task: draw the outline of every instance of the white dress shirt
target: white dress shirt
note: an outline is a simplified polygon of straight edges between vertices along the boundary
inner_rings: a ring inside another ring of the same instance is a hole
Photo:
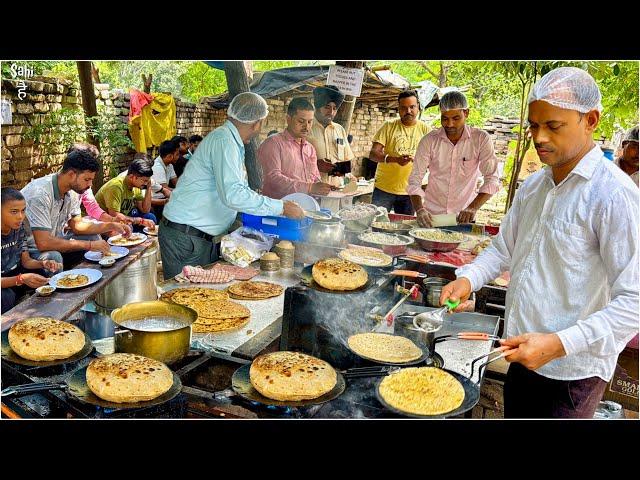
[[[546,168],[529,177],[518,190],[513,204],[502,222],[499,233],[488,247],[470,264],[456,270],[457,277],[467,277],[475,291],[507,269],[512,275],[506,298],[506,337],[533,332],[558,334],[567,355],[541,366],[536,372],[551,379],[574,380],[597,376],[607,381],[612,378],[619,354],[639,330],[639,266],[638,247],[639,189],[624,172],[604,157],[597,145],[583,158],[563,181],[555,185],[550,168]]]

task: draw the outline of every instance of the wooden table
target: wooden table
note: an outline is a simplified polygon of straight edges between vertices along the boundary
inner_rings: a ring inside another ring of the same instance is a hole
[[[58,289],[51,296],[43,297],[34,293],[30,298],[17,305],[1,317],[2,332],[8,329],[19,320],[36,316],[52,317],[61,320],[65,320],[82,307],[131,264],[137,260],[150,248],[156,246],[157,242],[154,237],[150,237],[146,242],[133,247],[128,247],[130,253],[125,257],[116,261],[115,266],[108,268],[101,268],[97,262],[85,261],[73,268],[83,268],[100,269],[104,275],[98,282],[83,288],[65,291]]]

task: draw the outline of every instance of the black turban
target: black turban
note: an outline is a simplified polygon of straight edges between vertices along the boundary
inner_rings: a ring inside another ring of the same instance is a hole
[[[323,107],[329,103],[333,101],[338,109],[344,100],[345,95],[338,90],[338,88],[332,85],[327,85],[329,86],[317,87],[313,90],[314,101],[314,105],[316,109]]]

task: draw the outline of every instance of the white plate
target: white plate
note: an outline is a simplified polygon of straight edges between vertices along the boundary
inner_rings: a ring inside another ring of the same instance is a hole
[[[298,193],[289,194],[282,198],[283,201],[286,200],[292,201],[297,203],[303,210],[316,211],[320,210],[320,206],[316,200],[312,197],[308,195],[303,193],[297,192]]]
[[[50,278],[49,284],[53,286],[57,289],[68,290],[72,289],[81,288],[95,283],[101,279],[103,275],[101,271],[96,269],[82,268],[84,269],[74,269],[67,271],[62,272],[57,274]],[[58,281],[64,277],[72,274],[85,275],[89,278],[89,282],[83,285],[75,287],[67,287],[59,285]]]
[[[126,243],[118,244],[114,244],[113,241],[121,238],[123,236],[121,235],[117,235],[109,238],[107,241],[110,245],[119,246],[133,246],[138,245],[142,243],[147,240],[147,236],[145,234],[141,233],[133,233],[132,236],[139,237],[139,239],[137,240],[129,241]]]
[[[109,258],[117,260],[124,257],[128,255],[129,251],[127,248],[119,246],[112,246],[110,250],[111,252],[117,254],[114,256],[108,256],[103,258]],[[101,260],[103,256],[101,252],[93,251],[88,251],[84,253],[84,258],[88,260],[97,262]]]
[[[149,227],[144,227],[143,232],[148,235],[157,236],[159,231],[154,229],[153,231],[148,228]],[[157,225],[156,228],[158,227]]]

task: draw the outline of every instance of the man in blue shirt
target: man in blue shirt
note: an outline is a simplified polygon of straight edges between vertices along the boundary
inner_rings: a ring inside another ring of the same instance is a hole
[[[234,221],[238,212],[264,216],[274,216],[283,215],[290,218],[304,218],[304,213],[296,203],[265,197],[250,189],[244,164],[245,145],[260,133],[264,120],[268,114],[268,104],[257,94],[246,92],[236,96],[229,106],[227,114],[229,118],[224,124],[206,136],[189,161],[190,167],[185,170],[164,210],[164,216],[160,223],[159,240],[163,265],[164,278],[168,279],[178,274],[185,265],[206,265],[218,259],[217,245]]]

